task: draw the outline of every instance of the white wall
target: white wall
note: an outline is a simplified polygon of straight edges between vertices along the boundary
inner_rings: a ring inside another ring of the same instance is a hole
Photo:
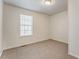
[[[25,10],[15,7],[7,5],[4,6],[4,23],[3,21],[4,25],[4,32],[3,30],[4,34],[4,49],[12,48],[15,47],[31,43],[40,41],[48,39],[48,35],[50,39],[54,39],[59,41],[67,43],[68,41],[68,20],[69,22],[69,54],[73,55],[74,56],[79,57],[79,7],[78,9],[79,5],[79,0],[68,0],[69,2],[69,13],[68,11],[69,15],[69,21],[68,18],[67,11],[61,12],[57,14],[51,16],[51,20],[49,17],[49,16],[43,14],[32,12]],[[21,14],[31,15],[34,16],[34,35],[31,37],[20,37],[19,34],[19,19],[20,21],[19,16]],[[1,39],[2,38],[0,37],[0,46],[1,44]],[[0,18],[0,25],[2,21],[1,20]],[[3,9],[0,9],[0,14],[1,14],[1,10]],[[1,4],[0,7],[2,7]],[[0,27],[1,28],[1,24]],[[49,31],[47,30],[49,29]],[[48,32],[50,31],[50,33]],[[0,35],[1,36],[1,33],[0,34]],[[0,1],[1,3],[1,0]],[[1,16],[0,17],[1,19]],[[50,22],[52,23],[49,23]],[[50,29],[49,28],[50,27]],[[1,29],[0,30],[1,31]]]
[[[64,12],[61,12],[51,16],[50,23],[51,21],[50,25],[51,23],[50,28],[51,28],[50,31],[50,39],[56,40],[61,42],[68,43],[68,16],[67,11],[62,11]]]
[[[52,39],[63,42],[68,43],[68,18],[67,11],[64,11],[57,14],[51,16],[51,17],[47,15],[43,14],[30,11],[26,10],[16,7],[6,4],[4,6],[4,15],[3,19],[4,17],[3,25],[4,23],[3,27],[4,25],[3,29],[4,41],[3,39],[4,46],[3,44],[4,49],[7,49],[20,46],[32,43],[38,42],[43,40]],[[20,19],[20,14],[24,14],[33,16],[34,18],[34,27],[33,36],[29,37],[20,37],[19,31],[20,33],[19,28],[20,28],[19,25],[20,21],[19,23]]]
[[[48,24],[49,20],[48,21],[49,17],[50,16],[39,13],[37,13],[30,11],[19,8],[12,6],[6,4],[5,6],[4,4],[4,19],[3,23],[4,25],[4,29],[3,27],[4,31],[3,30],[4,34],[4,42],[3,40],[4,44],[3,47],[4,45],[4,49],[6,49],[16,47],[27,44],[36,42],[48,39],[48,28],[49,22]],[[20,37],[19,31],[20,32],[19,28],[21,27],[19,27],[20,23],[19,25],[20,21],[20,14],[30,15],[34,17],[34,27],[33,36],[25,37]]]
[[[2,53],[2,14],[3,4],[2,0],[0,0],[0,57]]]
[[[79,58],[79,0],[68,0],[69,4],[69,9],[68,7],[69,11],[69,54],[73,55],[74,56]]]

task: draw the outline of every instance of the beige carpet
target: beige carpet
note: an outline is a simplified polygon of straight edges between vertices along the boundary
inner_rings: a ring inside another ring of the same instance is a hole
[[[4,52],[1,59],[77,59],[73,57],[68,55],[68,45],[66,44],[55,41],[51,40],[46,40],[48,41],[45,41],[33,44],[27,45],[23,47],[16,48],[5,51]]]

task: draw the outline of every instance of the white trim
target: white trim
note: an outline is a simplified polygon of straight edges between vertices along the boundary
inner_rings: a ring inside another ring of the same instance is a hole
[[[79,56],[75,54],[70,52],[71,53],[67,53],[70,55],[75,57],[79,59]]]
[[[10,49],[20,47],[25,45],[32,44],[43,41],[48,40],[50,39],[42,39],[40,40],[39,40],[32,42],[27,43],[15,46],[7,47],[8,48],[3,48],[4,51]]]
[[[68,44],[68,42],[56,39],[52,39],[54,38],[51,39],[57,41]]]
[[[0,58],[2,55],[3,51],[0,52]]]

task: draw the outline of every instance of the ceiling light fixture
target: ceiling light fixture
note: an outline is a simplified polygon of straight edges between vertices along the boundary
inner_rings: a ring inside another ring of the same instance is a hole
[[[46,5],[50,6],[48,5],[54,5],[55,4],[55,0],[43,0],[43,4]]]

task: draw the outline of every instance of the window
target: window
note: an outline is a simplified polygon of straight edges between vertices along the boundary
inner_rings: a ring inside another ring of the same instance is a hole
[[[33,27],[33,16],[21,15],[20,16],[20,36],[28,36],[32,35]]]

